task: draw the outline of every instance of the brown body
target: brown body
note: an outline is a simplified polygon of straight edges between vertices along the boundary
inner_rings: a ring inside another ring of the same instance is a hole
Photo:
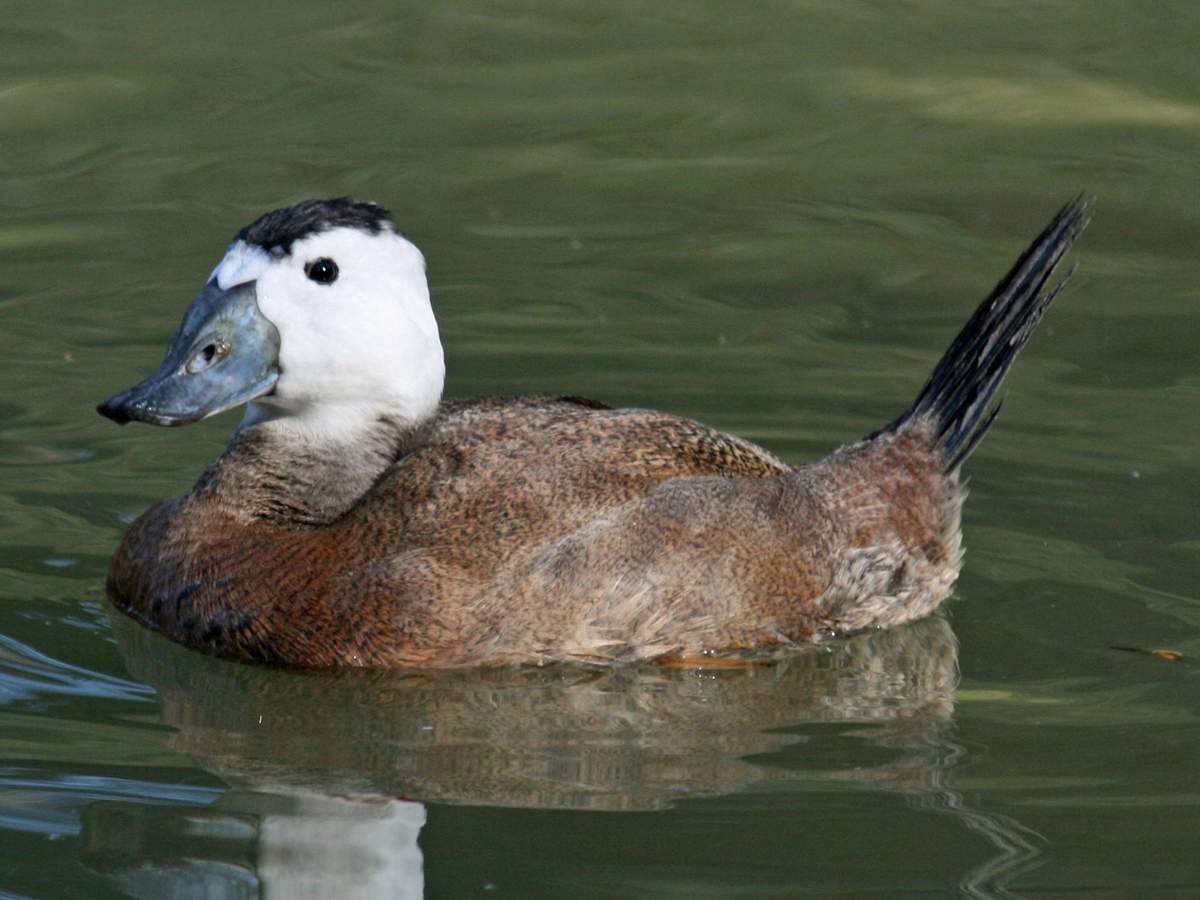
[[[128,613],[177,640],[235,657],[304,665],[441,666],[558,660],[630,660],[778,648],[827,634],[898,624],[926,615],[947,597],[960,567],[960,489],[920,421],[839,450],[818,464],[794,470],[752,444],[677,417],[641,410],[611,410],[571,398],[492,399],[445,403],[433,422],[416,435],[402,436],[395,461],[380,455],[378,472],[346,471],[333,462],[298,465],[293,448],[273,447],[247,428],[188,495],[153,507],[131,528],[112,564],[108,593]],[[324,503],[338,483],[375,482],[345,510]]]

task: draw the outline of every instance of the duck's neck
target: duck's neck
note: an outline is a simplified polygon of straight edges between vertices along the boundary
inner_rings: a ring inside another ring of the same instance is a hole
[[[316,526],[331,523],[351,509],[399,457],[422,441],[429,423],[407,423],[379,414],[349,432],[332,437],[328,433],[310,430],[288,419],[247,420],[238,431],[224,454],[202,477],[194,493],[218,503],[225,512],[238,519],[267,520],[287,525]]]

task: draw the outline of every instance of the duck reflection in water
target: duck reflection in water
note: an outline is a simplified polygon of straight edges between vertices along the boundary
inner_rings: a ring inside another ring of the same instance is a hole
[[[234,665],[185,650],[122,619],[114,623],[125,661],[135,677],[158,688],[163,721],[175,730],[168,743],[232,786],[211,808],[94,802],[83,818],[88,859],[135,896],[160,896],[170,883],[207,896],[262,892],[283,896],[421,896],[425,869],[444,868],[452,863],[435,845],[423,856],[416,842],[427,813],[423,803],[582,810],[657,810],[683,800],[769,789],[776,794],[824,790],[839,782],[906,796],[914,806],[951,814],[991,842],[961,880],[965,893],[986,896],[1037,862],[1037,844],[1014,821],[966,808],[947,782],[965,752],[952,738],[957,645],[947,621],[937,617],[897,630],[874,633],[811,649],[774,664],[722,670],[553,667],[411,674],[354,670],[321,676]],[[823,747],[836,742],[838,768],[813,768],[805,758],[829,758]],[[619,819],[595,817],[594,829],[620,828]],[[795,831],[823,841],[827,824]]]

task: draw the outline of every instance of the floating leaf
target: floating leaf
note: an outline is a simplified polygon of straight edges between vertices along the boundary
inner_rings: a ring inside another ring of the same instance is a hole
[[[1166,661],[1175,662],[1182,662],[1184,658],[1183,654],[1177,651],[1168,649],[1161,649],[1145,648],[1125,646],[1113,646],[1109,649],[1131,652],[1154,656]]]

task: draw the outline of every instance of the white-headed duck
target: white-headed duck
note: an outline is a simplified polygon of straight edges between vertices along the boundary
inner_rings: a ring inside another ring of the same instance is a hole
[[[420,251],[401,235],[382,206],[344,199],[306,202],[271,212],[240,231],[185,316],[156,375],[101,404],[98,411],[119,423],[188,424],[244,403],[248,409],[228,448],[186,495],[153,506],[130,528],[112,562],[107,589],[117,608],[175,640],[229,657],[299,666],[437,667],[563,661],[689,661],[786,648],[838,634],[898,625],[929,615],[948,597],[962,565],[960,466],[995,419],[997,387],[1063,283],[1049,284],[1052,272],[1089,220],[1090,202],[1076,199],[1060,212],[971,317],[908,410],[888,425],[810,465],[794,468],[748,441],[670,414],[554,395],[443,400],[443,354]]]

